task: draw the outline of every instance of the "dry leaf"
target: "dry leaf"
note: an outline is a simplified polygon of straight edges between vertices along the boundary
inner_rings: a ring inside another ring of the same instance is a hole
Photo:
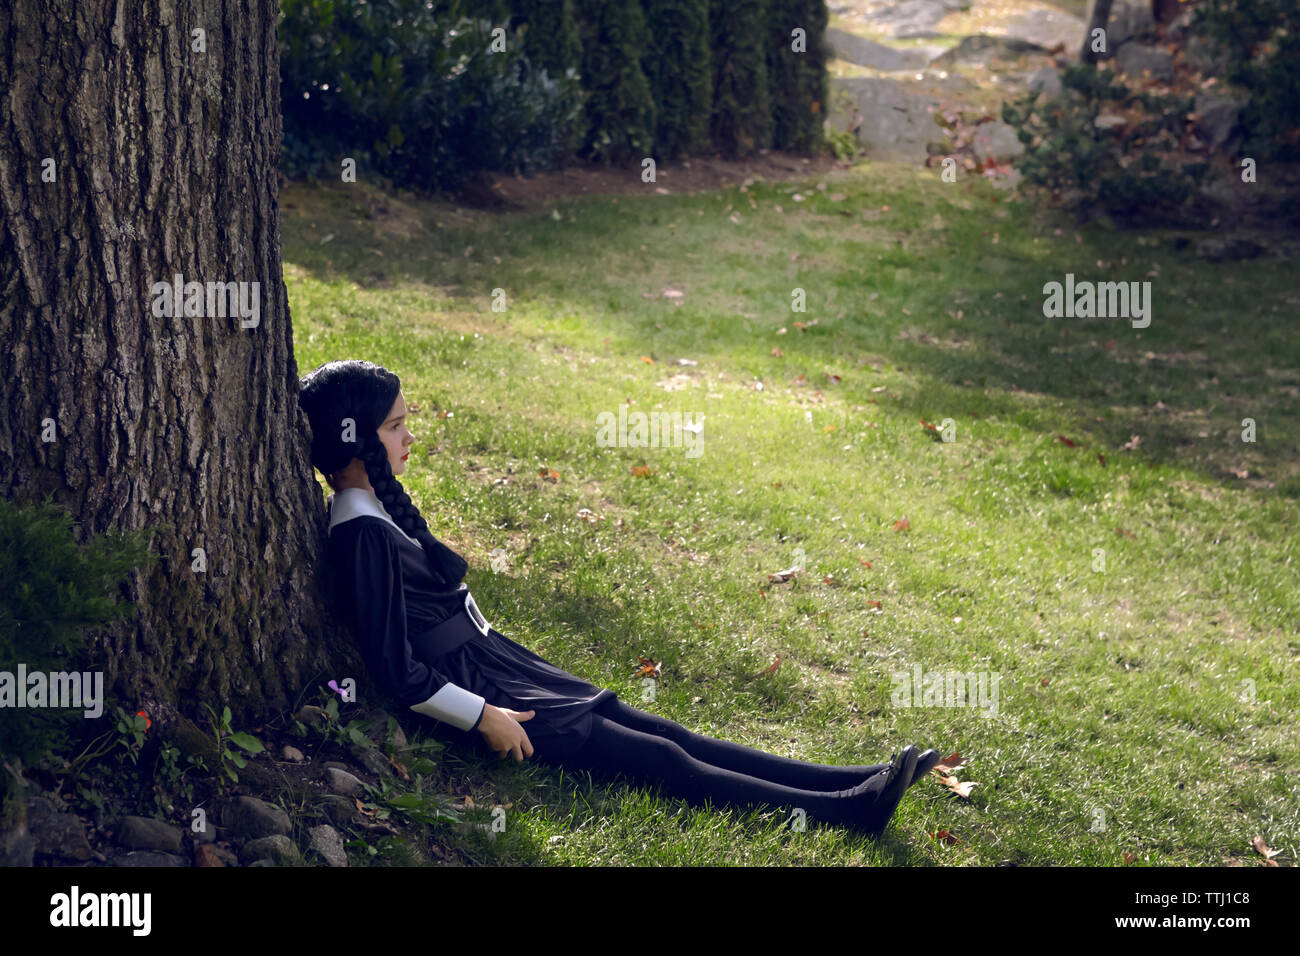
[[[791,566],[791,567],[768,575],[769,582],[781,583],[789,580],[806,569],[800,566]]]
[[[1254,849],[1263,856],[1269,865],[1274,866],[1279,865],[1272,859],[1282,852],[1279,850],[1273,850],[1268,847],[1261,835],[1256,834],[1251,843]]]
[[[638,660],[641,665],[634,676],[641,678],[649,677],[658,680],[661,675],[661,662],[657,662],[649,658],[638,656]]]
[[[584,507],[577,511],[577,516],[584,521],[595,524],[603,519],[603,516],[596,514],[589,509]]]
[[[907,530],[910,530],[910,523],[907,518],[903,518],[895,522],[893,529],[895,532]]]
[[[928,833],[931,838],[949,845],[954,845],[961,842],[957,837],[944,828],[936,832]]]
[[[650,364],[654,364],[654,360],[648,356],[643,355],[639,358],[645,363]]]
[[[1074,448],[1079,446],[1075,442],[1063,435],[1058,434],[1057,439],[1069,447]]]
[[[960,753],[952,753],[933,768],[933,772],[937,772],[941,775],[945,775],[953,773],[958,769],[965,765],[966,761],[961,757]]]
[[[859,562],[870,570],[872,566],[871,562],[864,560],[866,559],[858,558]]]
[[[544,480],[557,481],[560,477],[560,473],[557,471],[549,469],[543,466],[544,467],[539,468],[539,474]]]
[[[1141,436],[1135,434],[1131,436],[1130,440],[1122,446],[1124,450],[1136,450],[1140,445],[1142,441]]]

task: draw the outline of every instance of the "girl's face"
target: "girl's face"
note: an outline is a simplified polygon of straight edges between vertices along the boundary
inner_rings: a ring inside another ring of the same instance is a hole
[[[407,407],[401,392],[378,430],[378,435],[388,452],[390,468],[396,477],[404,473],[410,446],[414,440],[414,435],[406,428]]]

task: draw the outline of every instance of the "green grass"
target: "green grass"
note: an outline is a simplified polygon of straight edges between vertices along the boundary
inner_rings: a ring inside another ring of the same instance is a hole
[[[928,779],[909,791],[883,840],[815,824],[801,834],[781,825],[791,814],[703,810],[626,786],[539,766],[467,762],[492,782],[486,799],[511,803],[507,831],[484,861],[558,863],[994,864],[1257,863],[1249,842],[1257,832],[1290,863],[1300,829],[1296,577],[1300,365],[1293,266],[1278,260],[1209,265],[1153,237],[1065,228],[977,183],[876,163],[818,182],[752,185],[747,192],[561,199],[542,209],[489,214],[380,194],[362,186],[292,187],[283,194],[285,264],[300,375],[329,359],[369,358],[400,374],[417,441],[404,481],[437,535],[471,559],[470,585],[493,626],[564,668],[692,729],[804,760],[877,763],[912,741],[968,758],[960,777],[980,783],[965,801]],[[1147,330],[1122,320],[1044,319],[1042,286],[1069,273],[1093,280],[1153,280],[1154,309]],[[634,409],[704,414],[701,456],[687,459],[683,448],[598,448],[595,416],[631,399]],[[996,673],[1001,683],[996,717],[975,708],[894,707],[892,673],[922,668]],[[633,675],[640,654],[663,662],[664,684],[647,704]],[[808,572],[782,585],[766,575],[793,564],[801,548]],[[920,420],[955,422],[956,442],[936,441]],[[1240,441],[1242,418],[1256,419],[1258,442]],[[946,847],[926,835],[943,827],[962,842]],[[806,290],[807,313],[790,311],[794,288]],[[504,573],[490,570],[496,548],[509,553]],[[504,289],[507,311],[491,311],[495,288]],[[679,300],[642,296],[681,289]]]

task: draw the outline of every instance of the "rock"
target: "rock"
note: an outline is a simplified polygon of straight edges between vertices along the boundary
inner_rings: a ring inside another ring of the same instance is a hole
[[[1012,60],[1031,54],[1044,54],[1048,52],[1046,48],[1036,43],[1015,37],[976,35],[966,37],[957,45],[933,61],[937,65],[972,64],[977,63],[986,65],[994,59]]]
[[[1120,47],[1129,40],[1143,35],[1155,26],[1155,21],[1150,0],[1113,0],[1109,18],[1106,29],[1107,55],[1113,56]],[[1091,20],[1093,4],[1096,0],[1090,0],[1087,14],[1084,18],[1085,27]]]
[[[835,58],[858,65],[884,71],[902,71],[923,69],[930,61],[943,52],[943,47],[923,47],[896,49],[832,27],[826,29],[825,36]]]
[[[322,825],[309,828],[309,849],[320,855],[330,867],[346,867],[348,863],[343,841],[340,835],[333,827],[326,825]]]
[[[133,851],[111,858],[104,865],[112,867],[188,867],[187,861],[180,856],[163,852],[147,851]]]
[[[356,813],[356,805],[351,798],[335,794],[325,794],[318,798],[317,809],[322,810],[334,826],[344,826],[351,822]]]
[[[1196,255],[1208,261],[1222,262],[1254,258],[1265,252],[1265,247],[1249,239],[1238,237],[1201,239],[1196,245]]]
[[[211,849],[214,855],[227,867],[234,867],[238,865],[238,859],[235,853],[224,846],[218,845],[212,845]]]
[[[918,93],[911,87],[887,78],[853,77],[833,77],[830,82],[832,106],[830,120],[837,128],[855,131],[858,140],[873,157],[922,161],[926,154],[926,143],[934,139],[937,130],[933,113],[927,112],[928,107],[938,108],[940,102],[936,97]]]
[[[1110,114],[1102,113],[1097,116],[1094,121],[1094,127],[1106,130],[1125,125],[1128,121],[1124,116],[1117,114]]]
[[[386,745],[390,746],[395,750],[400,750],[406,747],[408,743],[406,736],[399,723],[386,711],[376,707],[367,714],[366,733],[378,748],[382,749]],[[394,728],[390,734],[388,729],[390,719]]]
[[[95,855],[86,838],[84,822],[77,814],[58,812],[50,800],[42,796],[30,797],[26,805],[27,827],[34,842],[34,853],[39,856],[47,856],[62,860],[87,861]]]
[[[363,793],[362,782],[355,776],[347,771],[332,767],[328,767],[325,772],[325,778],[327,785],[332,792],[346,796],[358,796]]]
[[[1186,61],[1197,70],[1206,76],[1221,77],[1228,66],[1230,56],[1222,44],[1212,38],[1198,35],[1191,35],[1183,48],[1183,55]]]
[[[979,125],[975,130],[972,141],[972,148],[977,158],[983,161],[991,158],[999,162],[1022,156],[1026,149],[1020,141],[1014,128],[1000,120]]]
[[[1030,77],[1028,86],[1031,91],[1037,91],[1040,95],[1039,101],[1044,102],[1053,100],[1063,95],[1063,85],[1058,71],[1050,66],[1043,66]]]
[[[283,759],[296,763],[301,763],[305,761],[305,756],[299,749],[290,745],[284,745],[281,749],[281,754]]]
[[[239,858],[242,863],[261,860],[270,860],[274,865],[289,866],[301,865],[303,861],[297,848],[289,837],[281,834],[277,834],[249,841],[240,849]]]
[[[153,850],[171,853],[180,853],[183,834],[180,829],[157,819],[138,816],[125,816],[119,822],[114,839],[116,845],[139,850]]]
[[[1194,18],[1194,10],[1188,6],[1182,10],[1168,25],[1165,30],[1164,37],[1165,41],[1177,44],[1182,42],[1189,37],[1191,30],[1191,25]]]
[[[194,840],[199,843],[211,843],[219,838],[219,828],[214,822],[211,814],[204,814],[204,829],[196,831],[191,826],[189,833]]]
[[[1140,77],[1148,71],[1152,78],[1161,82],[1167,82],[1173,79],[1174,73],[1173,55],[1164,49],[1130,42],[1122,45],[1119,49],[1116,58],[1120,68],[1127,76]]]
[[[1195,129],[1215,150],[1219,150],[1232,139],[1233,135],[1237,130],[1242,102],[1229,97],[1200,94],[1195,101],[1195,111],[1200,117]]]
[[[288,815],[280,808],[254,797],[239,796],[226,805],[223,817],[224,825],[229,828],[233,836],[252,839],[278,834],[288,834],[292,832],[292,826]]]
[[[1085,31],[1085,24],[1079,17],[1051,8],[1038,8],[1019,14],[1006,24],[1006,35],[1031,42],[1048,48],[1063,44],[1068,55],[1075,56],[1081,48]]]
[[[222,859],[215,846],[208,844],[199,844],[195,846],[194,857],[194,867],[225,867],[226,863]]]
[[[16,787],[6,796],[0,809],[0,867],[29,867],[33,865],[36,842],[28,827],[27,818],[27,796],[24,788]]]
[[[295,715],[295,718],[308,726],[320,725],[322,726],[328,723],[329,717],[327,713],[323,708],[312,705],[303,705]]]
[[[372,774],[394,777],[394,769],[386,757],[376,748],[354,745],[351,749],[351,753],[356,762]]]
[[[277,865],[274,861],[267,859],[259,859],[247,865],[250,867],[274,867]]]
[[[863,17],[869,25],[901,39],[940,36],[934,27],[949,13],[966,9],[971,5],[971,0],[895,0],[876,5]]]

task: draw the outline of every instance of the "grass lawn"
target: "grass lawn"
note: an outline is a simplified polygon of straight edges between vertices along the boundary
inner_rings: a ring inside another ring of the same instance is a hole
[[[1293,863],[1300,831],[1297,535],[1300,488],[1300,345],[1294,264],[1268,260],[1212,265],[1174,248],[1166,237],[1073,229],[972,180],[942,183],[937,172],[865,163],[819,180],[705,194],[562,198],[542,208],[491,214],[380,194],[363,185],[293,186],[283,192],[284,259],[300,374],[334,358],[369,358],[400,374],[417,440],[404,481],[435,533],[472,561],[468,581],[492,626],[568,670],[694,730],[801,759],[848,764],[882,762],[908,742],[964,756],[960,779],[979,783],[964,800],[932,777],[912,788],[880,841],[834,827],[789,828],[790,811],[714,811],[535,764],[491,763],[449,749],[446,763],[473,775],[477,805],[510,804],[504,835],[466,842],[481,862],[564,864],[1259,864],[1255,834]],[[1152,322],[1043,317],[1043,285],[1075,280],[1151,282]],[[601,447],[596,417],[629,401],[634,410],[703,415],[697,458],[682,447]],[[894,675],[915,669],[996,676],[997,707],[900,706]],[[387,840],[377,862],[430,860],[425,842]],[[663,663],[653,702],[634,675],[640,655]],[[952,423],[955,441],[943,442],[918,420]],[[767,576],[799,562],[808,570],[781,584]],[[807,311],[792,312],[792,290],[804,290]],[[1244,418],[1255,420],[1256,442],[1242,441]]]

